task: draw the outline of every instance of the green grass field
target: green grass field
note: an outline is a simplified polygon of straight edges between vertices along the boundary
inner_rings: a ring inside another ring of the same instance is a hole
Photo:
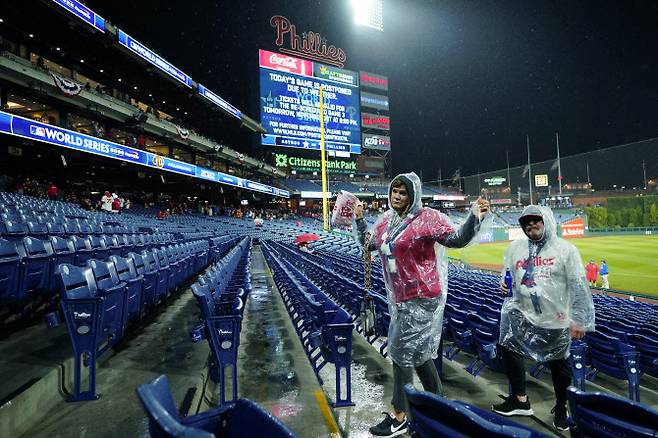
[[[611,288],[632,291],[648,295],[658,296],[658,236],[605,236],[570,240],[579,250],[584,263],[593,258],[600,266],[600,259],[606,259],[610,270],[609,281]],[[458,250],[449,251],[450,256],[459,258],[472,265],[485,265],[492,268],[498,268],[502,267],[504,252],[510,242],[494,243],[477,245]]]

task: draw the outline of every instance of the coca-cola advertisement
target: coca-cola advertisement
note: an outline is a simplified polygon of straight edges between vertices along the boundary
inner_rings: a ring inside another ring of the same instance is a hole
[[[313,76],[313,62],[301,59],[287,55],[263,50],[259,50],[259,61],[260,67],[286,72],[294,73],[299,75],[308,76]]]

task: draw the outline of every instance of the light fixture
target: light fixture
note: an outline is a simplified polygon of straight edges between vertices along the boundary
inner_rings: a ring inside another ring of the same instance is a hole
[[[185,110],[184,114],[187,115],[188,114]]]
[[[357,24],[366,26],[383,32],[383,0],[352,0],[352,6],[354,13],[354,22]]]
[[[0,19],[0,23],[3,23],[4,21],[1,17]]]
[[[137,90],[139,88],[136,86],[134,86],[134,90]]]
[[[180,108],[176,108],[177,111],[180,111]]]
[[[118,82],[122,82],[122,79],[120,78],[118,78]]]
[[[104,70],[102,69],[98,70],[101,72],[99,73],[104,73]]]
[[[61,49],[58,47],[56,47],[56,51],[60,51]]]
[[[161,102],[164,104],[167,102],[164,100]]]
[[[81,59],[80,62],[83,63],[84,63],[84,59]]]
[[[28,36],[31,38],[35,37],[33,36],[35,35],[30,33]]]

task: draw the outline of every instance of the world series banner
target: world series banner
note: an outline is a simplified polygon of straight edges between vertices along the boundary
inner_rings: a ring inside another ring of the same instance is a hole
[[[262,144],[267,145],[320,150],[319,88],[323,86],[324,103],[325,145],[327,150],[339,151],[349,153],[361,153],[360,114],[360,102],[357,73],[260,49],[260,94],[261,122],[267,132],[262,137]]]
[[[198,178],[278,196],[289,198],[290,194],[288,191],[221,172],[155,154],[151,152],[140,150],[99,138],[7,113],[0,111],[0,133],[16,136],[96,155],[108,158],[132,163]]]

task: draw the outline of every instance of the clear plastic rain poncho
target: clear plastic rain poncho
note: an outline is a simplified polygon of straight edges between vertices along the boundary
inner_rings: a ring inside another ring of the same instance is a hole
[[[525,236],[512,242],[505,253],[504,260],[503,279],[507,268],[511,272],[513,280],[513,296],[505,299],[501,311],[500,334],[499,344],[539,362],[544,362],[568,357],[571,340],[569,330],[570,323],[576,324],[588,331],[593,331],[595,314],[591,292],[588,286],[582,261],[578,251],[572,244],[558,237],[556,222],[552,212],[548,207],[530,205],[525,208],[521,217],[528,215],[542,216],[545,229],[543,238],[538,241],[532,241]]]
[[[422,207],[422,191],[420,179],[414,172],[396,176],[406,185],[409,197],[409,208],[401,215],[391,208],[380,217],[372,229],[368,250],[378,250],[382,261],[389,306],[390,320],[388,336],[388,354],[399,367],[417,367],[436,356],[441,336],[443,315],[447,294],[448,263],[444,247],[463,247],[471,242],[482,224],[474,213],[470,213],[464,225],[457,231],[447,216],[433,209]],[[366,230],[365,220],[357,221],[361,242]],[[392,190],[389,184],[389,205]]]

